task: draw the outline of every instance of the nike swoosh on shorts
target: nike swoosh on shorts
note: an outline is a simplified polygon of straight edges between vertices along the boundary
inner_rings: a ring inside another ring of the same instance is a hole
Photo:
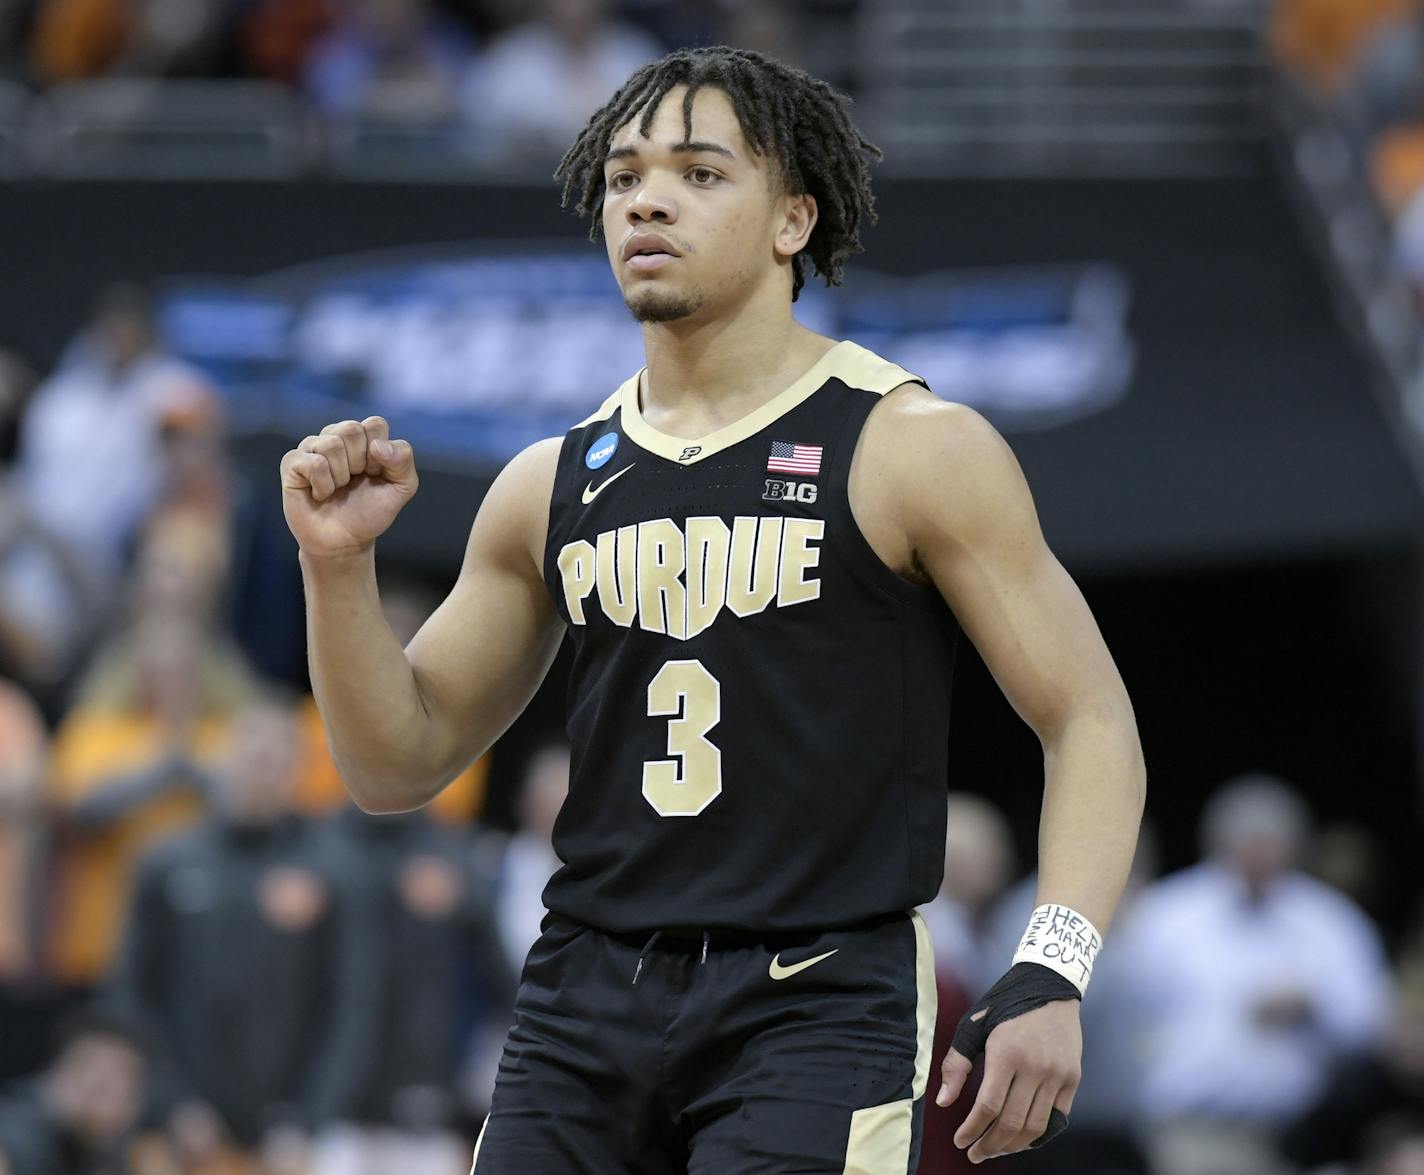
[[[779,953],[771,960],[769,971],[770,978],[774,980],[784,980],[824,960],[837,952],[839,948],[837,948],[822,954],[789,966],[782,966],[779,961]]]

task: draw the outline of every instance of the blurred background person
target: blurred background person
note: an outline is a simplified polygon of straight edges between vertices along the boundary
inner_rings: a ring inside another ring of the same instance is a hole
[[[328,1129],[318,1141],[311,1163],[312,1175],[460,1175],[469,1168],[470,1142],[489,1103],[466,1106],[460,1103],[460,1073],[470,1044],[479,1034],[504,1037],[513,1007],[514,975],[505,958],[496,926],[490,880],[476,868],[467,832],[440,823],[424,810],[375,817],[350,804],[331,821],[329,831],[361,866],[365,884],[375,890],[381,972],[379,1015],[374,1038],[363,1043],[377,1062],[370,1066],[350,1121]]]
[[[479,59],[463,95],[464,113],[477,134],[480,147],[498,156],[556,162],[580,131],[589,116],[641,66],[663,54],[663,47],[646,33],[620,20],[607,0],[539,0],[531,17],[493,42]]]
[[[132,869],[142,851],[161,837],[194,823],[203,808],[199,779],[220,753],[236,710],[255,695],[256,683],[242,658],[205,616],[206,582],[192,552],[179,545],[153,543],[141,557],[132,618],[101,648],[56,733],[46,798],[55,818],[44,951],[51,976],[79,989],[97,983],[112,960],[126,906]]]
[[[1395,1141],[1395,1133],[1417,1139],[1424,1136],[1424,945],[1417,928],[1396,969],[1397,996],[1383,1031],[1368,1052],[1344,1054],[1333,1066],[1326,1086],[1283,1134],[1282,1150],[1287,1158],[1306,1171],[1332,1164],[1348,1164],[1359,1156],[1383,1151],[1381,1139]]]
[[[1309,814],[1298,794],[1274,776],[1248,775],[1229,780],[1209,802],[1201,821],[1204,861],[1148,886],[1114,936],[1116,948],[1145,1001],[1147,1039],[1142,1072],[1143,1111],[1149,1126],[1154,1175],[1261,1175],[1286,1169],[1277,1152],[1278,1134],[1321,1095],[1333,1065],[1376,1045],[1387,1018],[1392,988],[1378,931],[1349,899],[1298,870],[1310,831]]]
[[[986,917],[1016,872],[1016,856],[1008,823],[1001,811],[983,798],[954,791],[949,796],[944,877],[937,899],[919,908],[929,930],[934,952],[938,1003],[933,1055],[941,1058],[949,1048],[959,1019],[1002,972],[1011,954],[994,953],[995,944],[986,941]],[[974,1102],[978,1078],[977,1072],[968,1091],[954,1106],[943,1108],[926,1099],[922,1149],[917,1175],[956,1175],[975,1169],[962,1150],[954,1145],[953,1137]]]
[[[141,1144],[137,1131],[148,1094],[149,1060],[141,1039],[126,1021],[111,1014],[91,1011],[76,1015],[64,1027],[57,1053],[34,1081],[0,1093],[0,1170],[7,1175],[169,1175],[173,1170],[162,1147]]]
[[[37,0],[32,19],[30,59],[36,77],[50,83],[105,76],[168,76],[201,75],[217,66],[230,16],[241,0]]]
[[[332,118],[378,122],[438,123],[456,115],[458,90],[474,47],[466,32],[427,0],[335,0],[335,19],[327,31],[311,48],[303,74],[302,85],[321,111]]]
[[[269,698],[244,706],[235,719],[227,753],[210,779],[212,813],[199,825],[157,847],[143,862],[136,881],[122,959],[113,980],[113,998],[150,1031],[159,1057],[159,1105],[176,1145],[191,1163],[214,1163],[228,1153],[258,1155],[284,1166],[304,1163],[309,1137],[336,1122],[354,1119],[372,1067],[381,1060],[372,1050],[380,1026],[381,952],[377,898],[361,862],[291,808],[300,741],[294,712],[286,701]]]
[[[162,436],[165,420],[176,413],[202,413],[201,405],[216,396],[206,378],[190,365],[166,354],[157,336],[149,297],[136,286],[115,284],[102,290],[92,320],[67,350],[57,371],[40,384],[27,408],[20,436],[18,475],[28,515],[88,567],[91,574],[112,588],[139,527],[160,497],[164,479]]]
[[[989,938],[989,918],[994,906],[1017,873],[1017,863],[1010,825],[1000,810],[982,798],[964,793],[951,792],[949,800],[944,878],[936,900],[920,908],[930,930],[936,957],[936,970],[961,988],[969,999],[975,999],[1003,973],[1006,957],[998,950],[1001,944]]]
[[[516,974],[522,971],[529,949],[540,935],[540,925],[547,911],[543,899],[543,889],[560,864],[552,845],[553,830],[569,789],[570,754],[566,743],[550,743],[535,751],[527,762],[519,791],[517,831],[509,838],[500,862],[496,896],[497,920],[506,959]]]

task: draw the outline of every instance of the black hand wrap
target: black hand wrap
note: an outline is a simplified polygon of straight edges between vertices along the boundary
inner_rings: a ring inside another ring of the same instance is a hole
[[[991,987],[958,1023],[951,1046],[972,1063],[983,1051],[990,1033],[1000,1024],[1054,1001],[1082,998],[1076,986],[1058,973],[1037,963],[1022,962],[1015,965]],[[1056,1107],[1051,1110],[1047,1130],[1029,1146],[1036,1150],[1068,1127],[1069,1117]]]

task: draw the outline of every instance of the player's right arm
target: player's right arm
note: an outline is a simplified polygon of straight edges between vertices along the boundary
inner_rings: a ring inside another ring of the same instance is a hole
[[[284,512],[298,544],[306,595],[309,668],[314,692],[334,759],[357,805],[370,812],[405,811],[426,803],[498,738],[528,702],[552,661],[564,631],[541,577],[548,509],[560,441],[542,441],[517,456],[497,478],[477,513],[456,586],[404,650],[381,615],[373,547],[419,484],[409,443],[390,439],[383,418],[332,424],[285,455],[281,464]]]

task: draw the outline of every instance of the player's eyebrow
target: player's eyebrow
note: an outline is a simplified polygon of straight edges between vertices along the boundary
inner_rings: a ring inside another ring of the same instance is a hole
[[[736,157],[730,149],[714,142],[701,140],[687,140],[669,147],[671,151],[682,153],[712,153],[721,155],[734,161]],[[605,163],[612,160],[624,158],[636,158],[640,153],[635,145],[609,149],[605,157]]]

